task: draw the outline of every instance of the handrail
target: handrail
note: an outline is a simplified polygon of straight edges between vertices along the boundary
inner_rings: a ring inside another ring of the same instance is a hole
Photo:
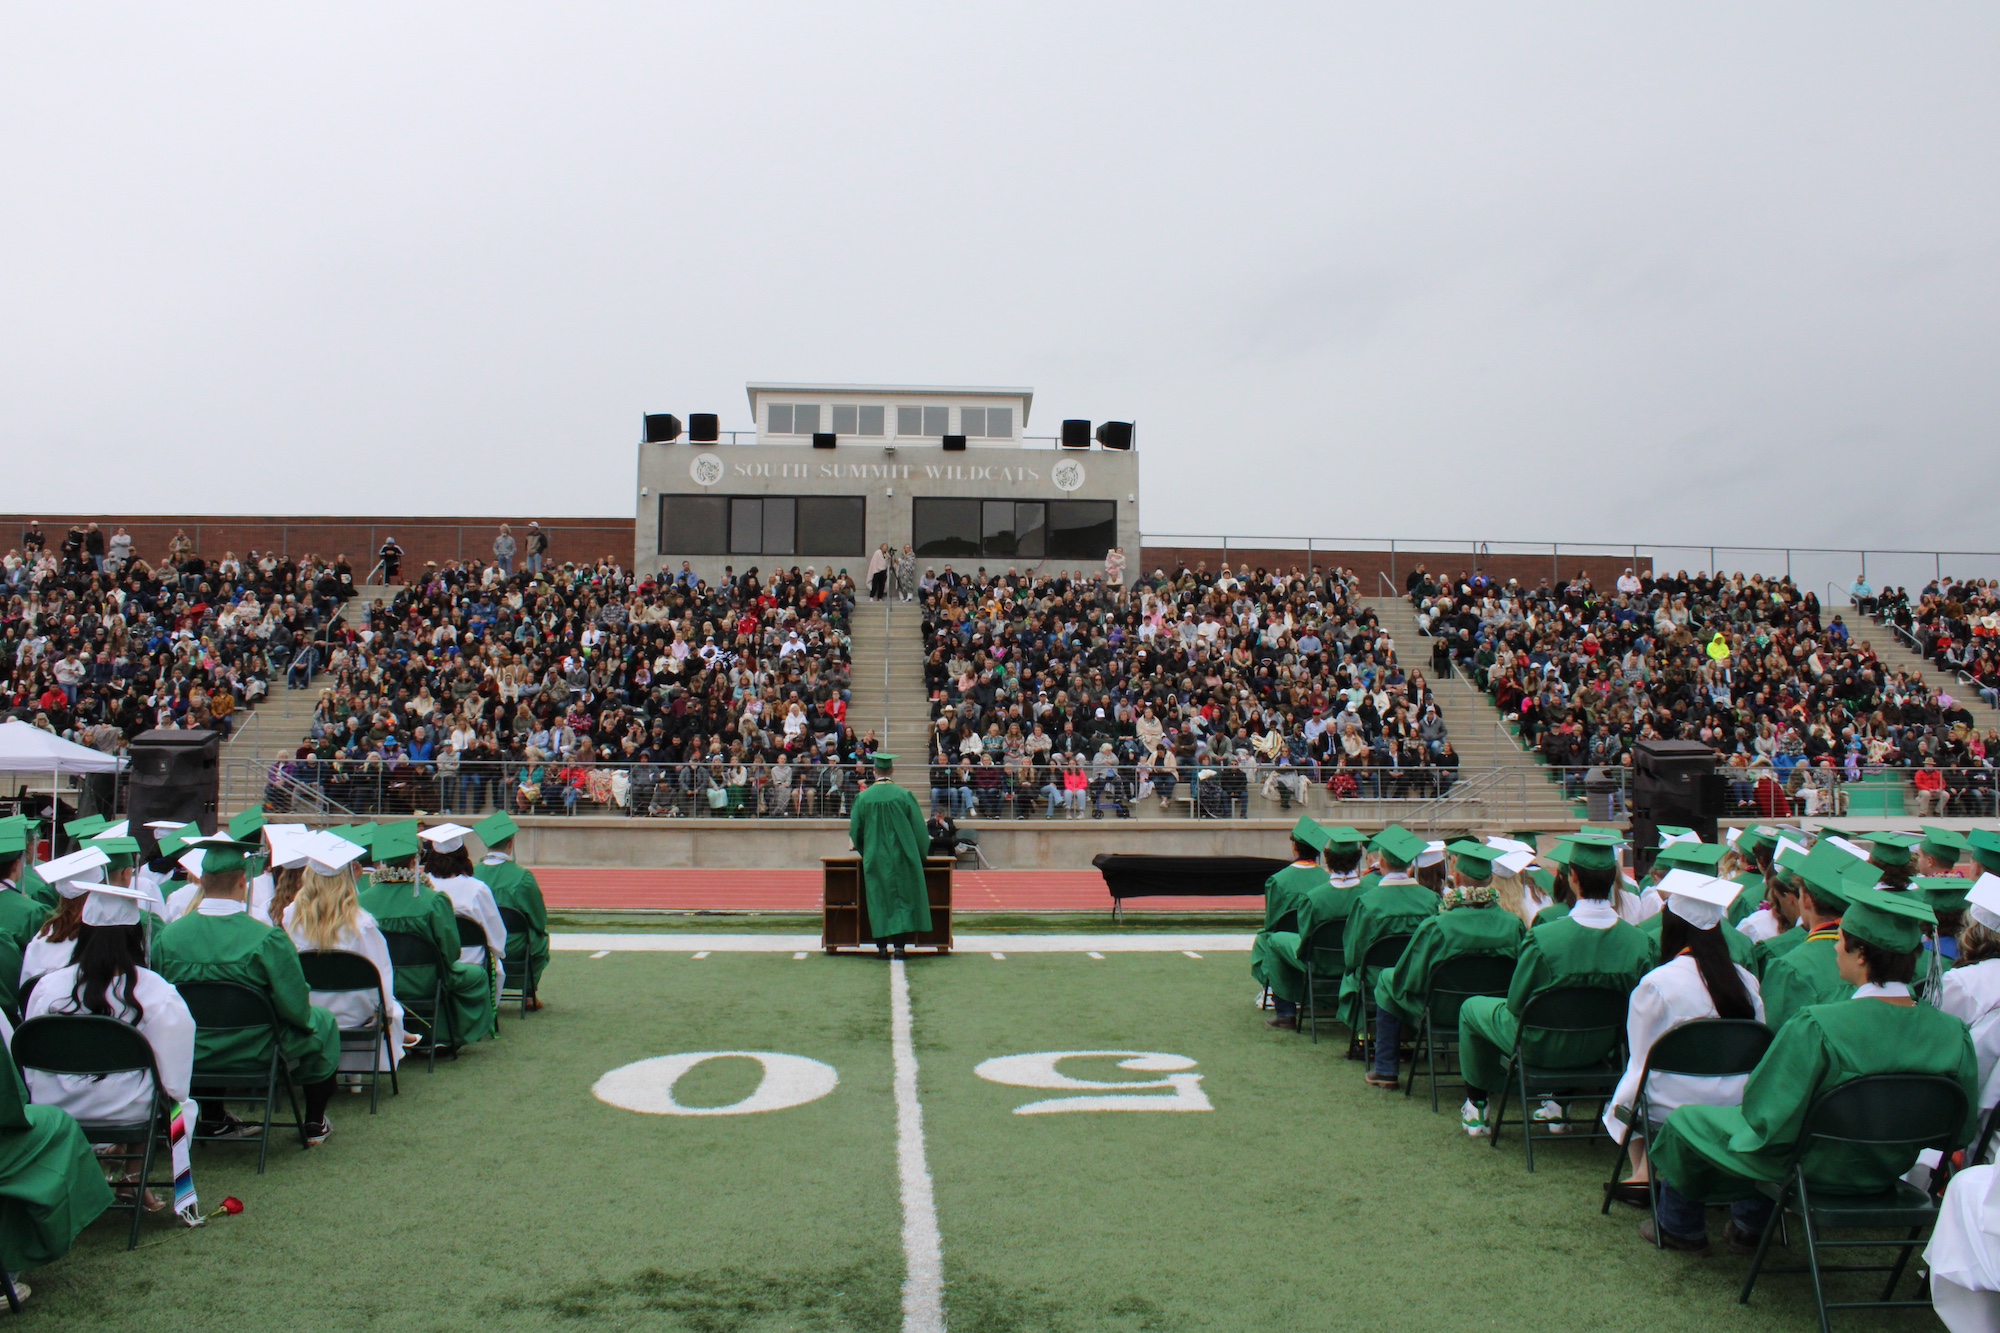
[[[895,753],[890,732],[891,702],[890,671],[893,643],[892,624],[896,590],[895,559],[892,555],[889,576],[885,581],[885,592],[883,626],[883,672],[882,695],[883,717],[881,745],[885,753]]]
[[[1393,599],[1398,595],[1394,585],[1390,580],[1385,572],[1377,570],[1378,584],[1388,589],[1388,596]]]

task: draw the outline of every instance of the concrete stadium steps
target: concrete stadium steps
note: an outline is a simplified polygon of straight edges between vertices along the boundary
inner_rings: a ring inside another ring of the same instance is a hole
[[[1901,671],[1921,677],[1935,691],[1949,694],[1972,714],[1980,732],[2000,727],[2000,712],[1988,707],[1973,686],[1938,664],[1923,658],[1887,626],[1849,616],[1850,631],[1857,639],[1872,646],[1878,659],[1891,671]]]
[[[1473,782],[1494,771],[1508,776],[1494,779],[1488,804],[1520,814],[1527,826],[1568,824],[1582,818],[1581,802],[1567,801],[1546,767],[1525,751],[1507,730],[1491,699],[1463,677],[1437,680],[1430,668],[1431,640],[1420,633],[1411,603],[1402,598],[1362,598],[1360,603],[1373,611],[1394,640],[1399,661],[1406,670],[1419,670],[1430,680],[1452,744],[1461,758],[1461,782]]]
[[[926,759],[931,724],[923,671],[924,657],[920,606],[913,602],[871,602],[864,597],[857,605],[850,620],[851,692],[848,723],[858,737],[874,730],[885,751],[899,755],[905,763],[922,763]]]

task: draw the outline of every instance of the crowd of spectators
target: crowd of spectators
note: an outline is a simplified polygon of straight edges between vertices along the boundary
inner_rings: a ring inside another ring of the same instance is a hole
[[[635,815],[819,814],[844,812],[874,743],[845,726],[849,687],[848,619],[856,592],[851,578],[832,569],[730,570],[713,586],[689,571],[636,581],[609,556],[598,561],[504,571],[499,563],[448,561],[349,617],[334,638],[307,739],[281,765],[270,800],[294,782],[316,788],[347,810],[368,813],[438,810],[472,814],[492,806],[516,813],[617,813]]]
[[[156,563],[148,563],[122,527],[107,535],[96,523],[70,527],[57,541],[32,522],[0,562],[4,610],[0,617],[0,696],[7,715],[107,753],[119,753],[140,732],[160,728],[233,730],[240,711],[254,705],[299,661],[309,680],[313,646],[353,591],[352,572],[343,557],[329,562],[310,555],[295,560],[269,552],[204,559],[181,532]]]
[[[1603,592],[1583,573],[1558,588],[1545,579],[1532,588],[1477,572],[1442,581],[1419,567],[1407,584],[1421,627],[1433,639],[1433,670],[1460,670],[1483,689],[1575,795],[1592,772],[1628,779],[1637,743],[1650,739],[1698,741],[1716,748],[1738,810],[1762,817],[1845,813],[1851,784],[1887,770],[1911,770],[1911,797],[1922,814],[1994,814],[1994,765],[2000,758],[2000,734],[1980,733],[1961,701],[1930,688],[1920,676],[1889,670],[1837,613],[1827,617],[1814,594],[1783,578],[1639,573],[1629,569]]]
[[[935,728],[929,751],[933,813],[1021,818],[1129,815],[1135,803],[1152,798],[1168,810],[1182,794],[1197,815],[1246,817],[1253,788],[1288,810],[1320,785],[1335,799],[1426,798],[1450,789],[1458,763],[1424,674],[1405,669],[1373,612],[1358,605],[1355,578],[1339,569],[1277,571],[1224,566],[1158,570],[1129,587],[1103,579],[928,569],[919,581],[926,653],[925,678]]]
[[[1878,597],[1860,581],[1857,586],[1871,599],[1870,610],[1894,629],[1926,659],[1967,682],[1989,706],[2000,708],[2000,580],[1974,580],[1938,579],[1923,589],[1914,603],[1904,588],[1885,588]]]

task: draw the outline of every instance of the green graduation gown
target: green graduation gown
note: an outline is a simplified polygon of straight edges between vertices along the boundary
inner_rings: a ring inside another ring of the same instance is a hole
[[[1757,942],[1752,949],[1752,962],[1749,969],[1761,980],[1773,965],[1806,941],[1808,933],[1802,924],[1796,924],[1772,938]]]
[[[104,1171],[77,1122],[59,1107],[29,1105],[27,1092],[12,1058],[0,1047],[0,1264],[14,1273],[48,1264],[68,1253],[75,1238],[114,1201],[104,1176]]]
[[[1925,1005],[1902,1006],[1875,999],[1847,1000],[1804,1007],[1782,1030],[1748,1080],[1741,1107],[1685,1106],[1672,1111],[1651,1150],[1655,1173],[1682,1194],[1705,1203],[1725,1203],[1754,1196],[1754,1182],[1776,1183],[1784,1178],[1810,1105],[1821,1093],[1860,1076],[1888,1073],[1933,1074],[1956,1078],[1967,1092],[1967,1117],[1957,1142],[1968,1143],[1978,1127],[1978,1063],[1966,1024]],[[1821,1147],[1804,1163],[1807,1183],[1830,1191],[1862,1193],[1883,1190],[1912,1165],[1913,1157],[1865,1147]]]
[[[1839,976],[1836,950],[1839,932],[1838,922],[1825,924],[1808,935],[1785,956],[1770,963],[1760,979],[1760,991],[1766,1008],[1766,1023],[1774,1032],[1783,1028],[1789,1018],[1808,1006],[1831,1003],[1849,998],[1854,988]]]
[[[1477,907],[1462,906],[1438,914],[1419,925],[1396,968],[1379,974],[1376,983],[1376,1004],[1410,1029],[1420,1022],[1431,977],[1438,964],[1460,956],[1492,956],[1516,959],[1527,931],[1516,915],[1494,904]]]
[[[1398,934],[1413,934],[1421,924],[1438,914],[1439,896],[1407,875],[1384,876],[1372,887],[1360,892],[1349,914],[1343,941],[1343,974],[1339,999],[1344,1022],[1357,1034],[1363,1022],[1362,984],[1373,985],[1373,977],[1364,977],[1362,963],[1369,950],[1381,939]]]
[[[1507,998],[1477,997],[1466,1000],[1460,1011],[1461,1062],[1467,1085],[1490,1093],[1501,1090],[1518,1033],[1519,1018],[1528,1002],[1546,990],[1576,986],[1602,986],[1630,991],[1657,960],[1658,947],[1634,926],[1617,919],[1601,930],[1577,922],[1574,909],[1568,917],[1532,928],[1520,953]],[[1561,1069],[1586,1066],[1604,1058],[1624,1033],[1622,1024],[1615,1035],[1537,1037],[1528,1055],[1536,1066]]]
[[[1725,924],[1720,931],[1732,961],[1738,965],[1753,971],[1752,962],[1755,946],[1750,939],[1732,926]],[[1636,925],[1636,928],[1646,935],[1651,942],[1656,962],[1660,961],[1658,957],[1665,913],[1664,909]]]
[[[537,985],[550,959],[550,946],[545,903],[537,881],[531,871],[510,859],[495,860],[490,857],[474,869],[475,877],[487,885],[498,907],[521,913],[527,920],[527,956],[531,977]]]
[[[1537,912],[1533,924],[1539,926],[1567,917],[1572,909],[1572,905],[1568,903],[1551,903]]]
[[[1322,951],[1320,975],[1339,975],[1342,969],[1344,924],[1361,892],[1360,881],[1346,876],[1337,880],[1323,876],[1324,882],[1309,888],[1297,907],[1297,932],[1271,932],[1265,960],[1269,985],[1274,994],[1294,1003],[1302,1003],[1306,995],[1306,961],[1302,954],[1306,941],[1325,926],[1327,930],[1316,947]]]
[[[930,844],[922,810],[913,794],[891,781],[877,780],[855,799],[850,816],[849,838],[862,860],[862,876],[872,938],[877,941],[929,931],[932,925],[924,874],[924,859]]]
[[[1750,871],[1736,877],[1732,882],[1743,887],[1743,891],[1731,905],[1726,913],[1725,924],[1732,928],[1761,907],[1768,887],[1761,872]]]
[[[33,866],[22,869],[19,881],[19,890],[33,900],[41,904],[47,912],[53,914],[60,906],[60,896],[56,889],[40,876]]]
[[[1264,924],[1253,943],[1250,966],[1254,979],[1288,1001],[1297,1002],[1303,983],[1302,974],[1282,991],[1275,979],[1285,969],[1274,961],[1274,943],[1280,936],[1287,937],[1291,967],[1296,972],[1298,940],[1297,914],[1310,891],[1329,883],[1327,872],[1316,863],[1293,863],[1266,880],[1266,914]],[[1285,930],[1276,929],[1288,917],[1292,918]]]
[[[18,1007],[18,985],[26,947],[51,915],[40,902],[0,880],[0,1007],[12,1011]]]
[[[285,932],[251,917],[245,909],[218,915],[211,910],[222,903],[206,899],[202,904],[155,934],[151,952],[151,967],[170,983],[232,981],[262,992],[269,998],[280,1028],[280,1044],[298,1082],[316,1083],[335,1075],[339,1057],[338,1022],[329,1011],[313,1007],[295,946]],[[196,1066],[255,1066],[269,1058],[268,1036],[260,1033],[242,1032],[214,1035],[204,1030],[196,1033]]]
[[[461,947],[452,900],[428,886],[400,880],[371,881],[359,894],[360,906],[371,915],[383,931],[415,935],[428,941],[446,963],[443,1001],[449,1011],[449,1023],[440,1023],[439,1045],[470,1044],[494,1035],[497,1006],[486,968],[457,960]],[[398,966],[394,973],[395,990],[400,1001],[430,1002],[438,979],[431,968]]]

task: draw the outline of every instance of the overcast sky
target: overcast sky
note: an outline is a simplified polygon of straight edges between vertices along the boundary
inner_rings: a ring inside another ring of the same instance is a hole
[[[1035,434],[1071,415],[1139,421],[1147,532],[1996,547],[1990,512],[2000,488],[2000,8],[1966,5],[1350,6],[473,5],[0,6],[0,509],[255,513],[630,514],[639,414],[711,410],[747,429],[746,380],[1032,385]]]

